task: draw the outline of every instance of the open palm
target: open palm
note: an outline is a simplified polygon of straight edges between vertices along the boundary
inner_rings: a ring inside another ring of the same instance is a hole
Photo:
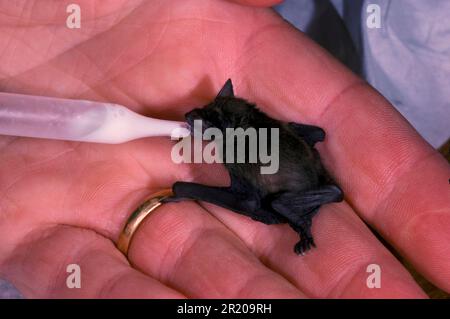
[[[142,139],[119,145],[107,145],[9,137],[0,137],[0,275],[12,282],[28,297],[417,297],[425,296],[404,268],[372,233],[362,220],[370,224],[420,271],[437,285],[450,292],[450,211],[449,166],[381,96],[269,9],[243,6],[219,0],[147,1],[130,0],[112,1],[79,0],[82,12],[81,29],[68,29],[65,24],[67,3],[52,0],[24,1],[17,7],[5,0],[0,2],[0,90],[10,92],[110,101],[125,105],[138,112],[154,117],[180,120],[185,112],[209,101],[227,78],[233,78],[237,95],[257,103],[268,114],[279,119],[318,125],[326,130],[328,139],[318,147],[326,165],[344,189],[347,202],[323,206],[312,228],[318,248],[300,258],[291,250],[298,237],[287,225],[268,226],[212,205],[190,202],[163,205],[141,225],[130,248],[129,261],[114,247],[120,231],[132,210],[154,191],[169,187],[177,180],[226,185],[227,178],[224,168],[217,165],[178,165],[171,162],[170,153],[173,142],[163,138]],[[82,289],[67,289],[68,264],[81,265]],[[366,283],[370,263],[381,266],[382,288],[369,289]]]

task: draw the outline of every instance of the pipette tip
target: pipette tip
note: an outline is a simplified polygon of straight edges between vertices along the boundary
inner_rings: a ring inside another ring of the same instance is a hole
[[[179,125],[179,126],[172,130],[171,134],[171,138],[175,139],[182,138],[186,137],[190,135],[191,129],[189,124],[185,122],[181,122]]]

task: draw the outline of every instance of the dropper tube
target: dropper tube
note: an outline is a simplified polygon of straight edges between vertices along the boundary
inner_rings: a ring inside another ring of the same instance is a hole
[[[146,117],[138,114],[121,105],[83,100],[77,100],[7,93],[0,93],[0,135],[8,135],[43,138],[86,142],[109,143],[113,144],[125,142],[138,138],[154,136],[166,136],[181,137],[189,134],[186,123],[182,122],[163,120]]]

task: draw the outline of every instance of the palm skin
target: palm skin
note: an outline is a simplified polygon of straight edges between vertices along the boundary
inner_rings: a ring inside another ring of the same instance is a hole
[[[227,179],[223,166],[177,165],[170,160],[172,141],[162,138],[143,139],[119,145],[104,145],[1,136],[0,141],[0,276],[9,279],[28,297],[247,297],[251,298],[344,297],[426,297],[403,267],[369,230],[362,219],[371,225],[421,272],[442,289],[450,291],[450,191],[448,187],[449,166],[383,98],[270,10],[221,1],[91,1],[78,1],[82,10],[82,28],[73,30],[65,28],[65,2],[45,0],[24,2],[17,6],[1,0],[0,41],[0,87],[2,91],[109,101],[123,104],[145,115],[170,119],[181,119],[184,113],[209,101],[226,78],[232,78],[238,95],[255,102],[272,117],[322,126],[327,132],[327,139],[318,148],[327,167],[341,184],[347,202],[323,206],[312,229],[318,248],[301,258],[291,251],[298,236],[286,225],[268,226],[211,205],[188,202],[165,204],[143,222],[133,241],[128,260],[114,247],[119,233],[130,212],[152,192],[168,187],[177,180],[226,185]],[[82,289],[68,289],[66,285],[66,265],[80,264],[82,275]],[[382,271],[382,287],[370,290],[366,284],[368,264],[379,264]]]

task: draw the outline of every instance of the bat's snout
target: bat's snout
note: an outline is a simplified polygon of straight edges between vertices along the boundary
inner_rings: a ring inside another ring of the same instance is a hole
[[[194,109],[189,112],[185,114],[185,118],[187,123],[191,129],[192,134],[193,133],[194,127],[194,121],[199,120],[203,120],[202,116],[201,115],[202,110],[198,109]],[[203,128],[203,125],[202,126]]]

